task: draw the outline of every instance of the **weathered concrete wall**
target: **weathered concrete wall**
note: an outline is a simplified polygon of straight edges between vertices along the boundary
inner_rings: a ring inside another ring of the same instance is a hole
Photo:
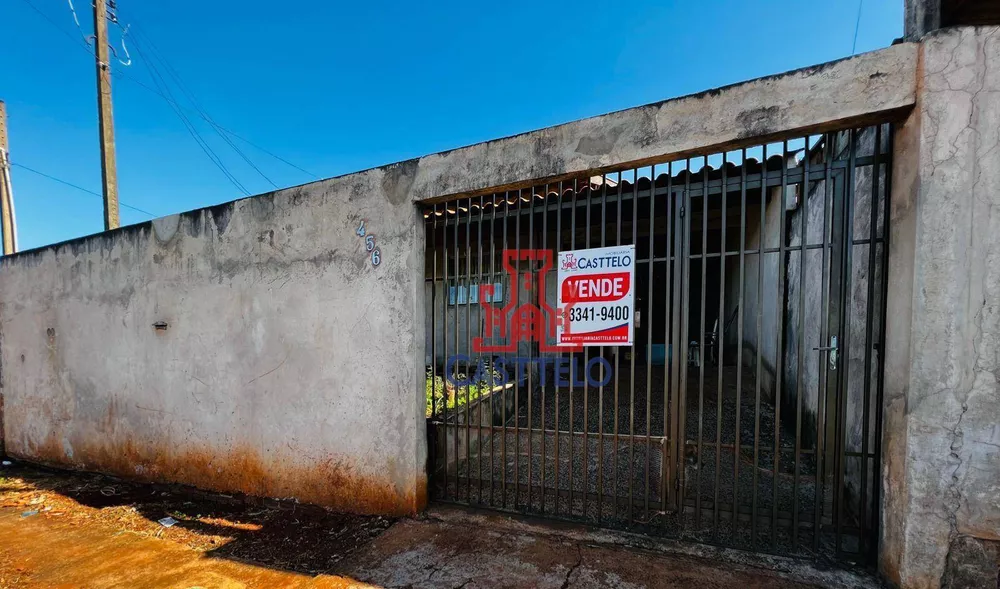
[[[903,44],[840,61],[477,145],[160,220],[6,258],[0,264],[0,359],[7,451],[22,458],[152,480],[171,480],[219,490],[286,496],[356,511],[403,513],[420,509],[425,495],[424,362],[424,228],[412,203],[548,179],[760,140],[779,133],[816,131],[878,119],[907,110],[915,100],[916,45]],[[354,228],[365,216],[381,247],[383,264],[373,271]]]
[[[917,108],[897,134],[892,200],[886,394],[883,554],[882,567],[887,578],[905,587],[939,587],[945,582],[945,568],[958,566],[953,547],[964,546],[967,540],[1000,540],[1000,147],[1000,27],[945,29],[923,39]],[[981,586],[996,586],[996,570]]]
[[[670,156],[702,152],[719,146],[759,144],[761,139],[785,133],[839,129],[845,125],[885,119],[887,115],[908,110],[915,101],[916,43],[903,43],[855,57],[613,113],[428,156],[400,164],[407,170],[404,181],[414,201],[534,183],[539,179],[557,178],[624,164],[640,164]]]
[[[216,490],[295,498],[351,511],[413,514],[425,504],[423,410],[422,322],[421,249],[424,236],[407,194],[393,188],[391,168],[225,204],[2,259],[0,263],[0,310],[8,453],[24,459],[154,481],[174,481]],[[382,251],[382,264],[374,269],[355,229],[364,216]]]

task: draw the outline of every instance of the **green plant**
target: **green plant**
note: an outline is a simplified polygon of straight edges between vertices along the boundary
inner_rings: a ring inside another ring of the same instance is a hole
[[[489,394],[493,387],[489,382],[481,381],[467,385],[459,386],[446,382],[442,375],[433,375],[431,369],[427,369],[425,389],[426,395],[426,416],[431,417],[435,412],[443,415],[446,411],[450,413],[472,404],[484,396]],[[465,382],[466,378],[465,374],[456,373],[454,382]]]

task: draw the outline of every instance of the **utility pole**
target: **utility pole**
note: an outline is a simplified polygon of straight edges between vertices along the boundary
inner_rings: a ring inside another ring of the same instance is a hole
[[[9,182],[10,174],[10,164],[5,103],[0,100],[0,232],[2,232],[2,255],[8,255],[15,252],[16,245],[14,236],[13,199]]]
[[[111,76],[109,60],[109,52],[106,9],[105,0],[94,0],[94,18],[99,117],[101,162],[102,166],[102,182],[104,206],[104,222],[105,230],[119,228],[119,211],[111,89]]]

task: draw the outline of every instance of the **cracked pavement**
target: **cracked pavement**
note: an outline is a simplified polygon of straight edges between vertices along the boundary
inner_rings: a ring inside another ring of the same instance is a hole
[[[507,525],[508,519],[498,515],[478,516],[471,522],[463,518],[440,518],[432,517],[421,520],[400,520],[351,563],[349,576],[385,588],[439,589],[461,587],[531,587],[556,589],[610,587],[633,588],[653,587],[700,588],[704,587],[793,588],[817,586],[788,579],[776,572],[739,564],[725,563],[692,556],[661,553],[584,539],[576,535],[563,535]]]

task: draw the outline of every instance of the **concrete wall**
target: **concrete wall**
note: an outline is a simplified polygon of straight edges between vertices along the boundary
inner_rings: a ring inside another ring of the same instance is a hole
[[[956,577],[948,570],[965,565],[962,554],[987,554],[983,541],[1000,541],[1000,146],[1000,27],[939,30],[922,41],[917,108],[897,133],[892,200],[887,355],[882,570],[888,579],[905,587],[938,587]],[[977,582],[984,588],[997,585],[996,566]]]
[[[916,45],[903,44],[844,60],[438,154],[197,211],[4,258],[0,265],[0,392],[8,453],[25,459],[143,479],[176,481],[218,490],[291,497],[353,511],[409,513],[422,508],[425,493],[424,364],[424,228],[413,203],[521,185],[619,165],[635,165],[703,150],[754,143],[781,133],[819,131],[901,114],[915,101]],[[372,270],[355,228],[364,216],[382,251],[382,266]]]
[[[423,368],[418,342],[423,341],[422,304],[422,239],[416,211],[403,192],[385,190],[381,182],[392,170],[323,182],[167,218],[3,259],[0,263],[0,309],[7,451],[17,458],[153,481],[174,481],[211,489],[299,499],[351,511],[413,514],[424,505]],[[382,251],[382,264],[374,269],[355,230],[364,216]]]
[[[597,172],[620,165],[638,166],[658,160],[711,150],[718,151],[721,146],[754,145],[767,138],[795,132],[832,130],[873,121],[906,112],[914,105],[917,44],[901,43],[884,49],[833,62],[591,118],[403,162],[397,180],[417,202],[449,195],[483,192],[515,186],[526,186],[590,171]]]

